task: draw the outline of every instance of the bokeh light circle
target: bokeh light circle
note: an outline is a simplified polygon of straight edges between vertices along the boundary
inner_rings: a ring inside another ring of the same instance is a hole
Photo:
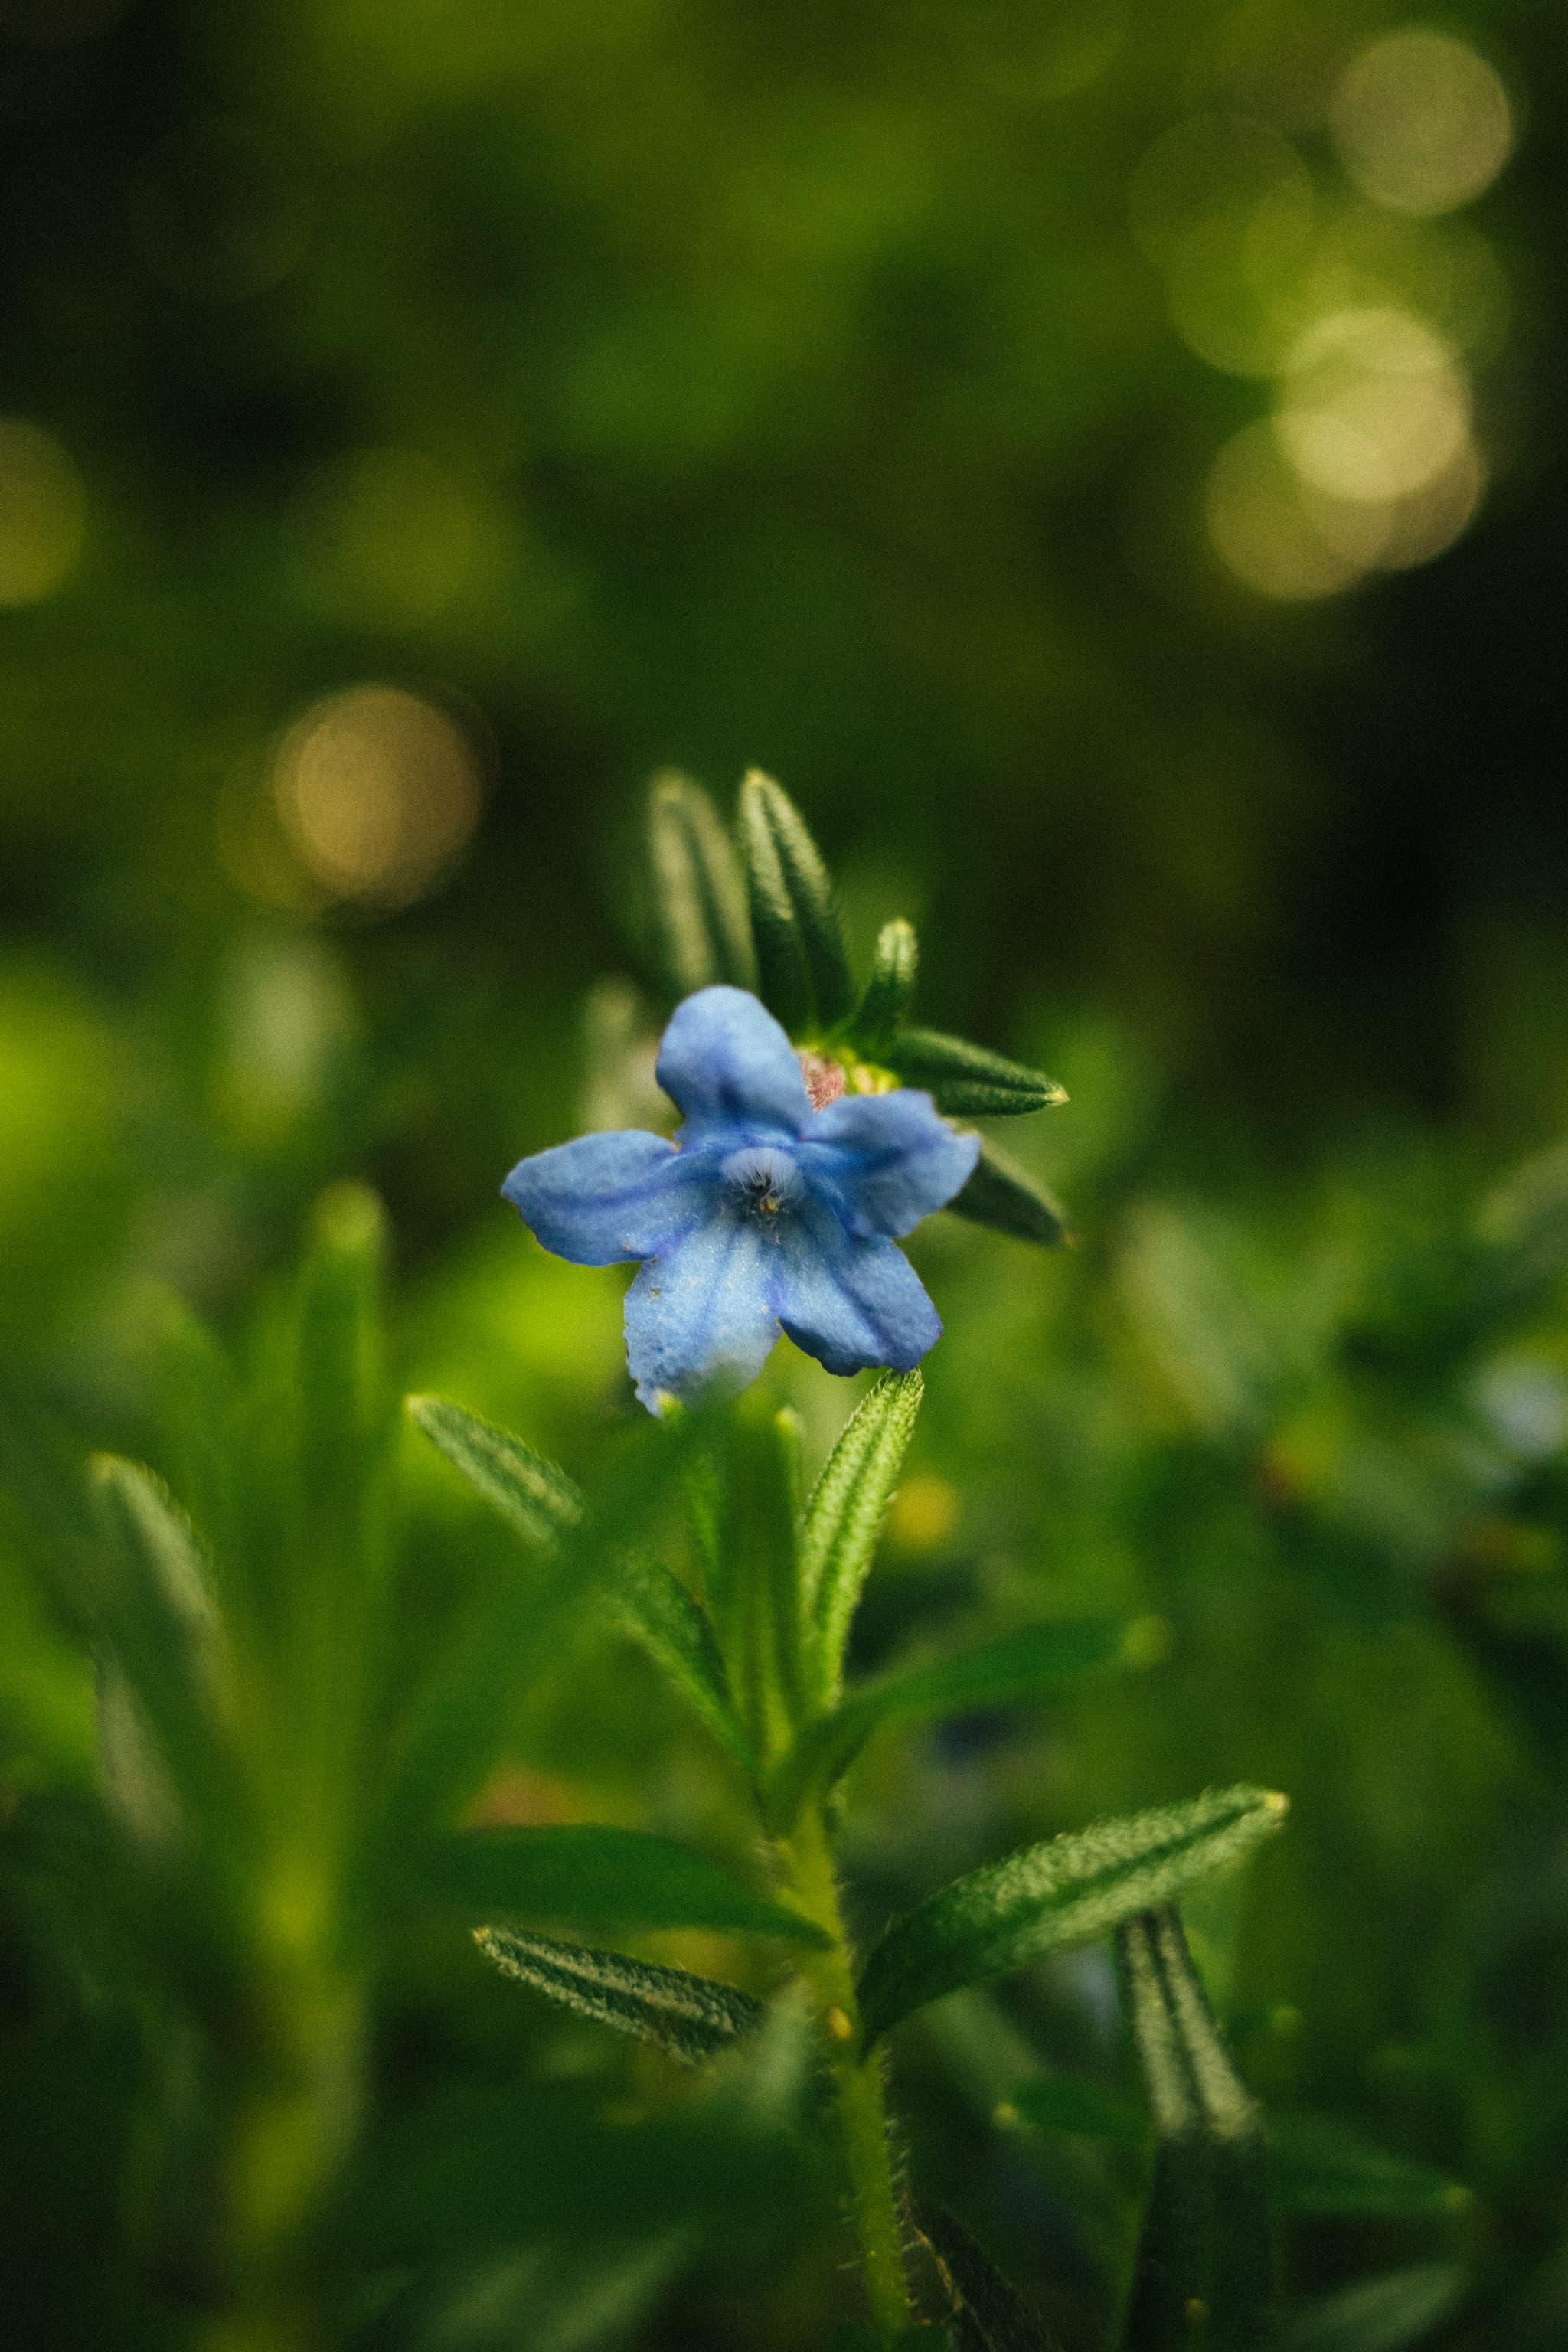
[[[478,824],[481,801],[480,769],[471,740],[449,713],[402,688],[367,683],[327,696],[309,708],[282,738],[273,768],[272,786],[279,820],[292,849],[315,881],[333,898],[386,910],[409,905],[449,872],[468,845]]]
[[[1508,93],[1494,68],[1464,41],[1435,30],[1411,26],[1378,39],[1358,56],[1341,80],[1331,103],[1331,126],[1346,170],[1365,195],[1389,209],[1418,216],[1436,216],[1466,205],[1490,185],[1508,162],[1515,136]]]
[[[55,436],[26,419],[0,416],[0,607],[19,607],[52,595],[74,570],[81,553],[86,520],[86,496],[79,474],[68,453]]]
[[[1471,411],[1468,383],[1446,341],[1427,321],[1390,307],[1338,310],[1319,320],[1301,336],[1287,360],[1274,425],[1283,451],[1304,479],[1334,497],[1385,503],[1420,489],[1451,466],[1468,438]]]

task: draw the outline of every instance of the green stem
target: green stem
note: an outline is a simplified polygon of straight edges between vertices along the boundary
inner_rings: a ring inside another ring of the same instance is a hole
[[[852,2212],[859,2242],[864,2284],[872,2317],[878,2327],[895,2332],[910,2326],[913,2317],[903,2256],[902,2231],[889,2151],[881,2053],[863,2054],[849,1946],[846,1937],[826,1830],[819,1810],[811,1808],[781,1851],[793,1892],[803,1910],[829,1934],[832,1944],[801,1961],[802,1970],[816,1997],[837,2105]]]

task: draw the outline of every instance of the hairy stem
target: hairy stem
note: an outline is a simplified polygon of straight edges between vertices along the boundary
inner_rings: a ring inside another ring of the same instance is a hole
[[[781,1851],[793,1892],[801,1906],[832,1938],[831,1945],[802,1960],[802,1970],[815,1995],[835,2095],[852,2214],[858,2238],[866,2294],[875,2325],[894,2331],[911,2326],[912,2313],[903,2255],[901,2225],[889,2151],[881,2053],[862,2055],[850,1952],[845,1933],[826,1830],[818,1809],[811,1808]]]

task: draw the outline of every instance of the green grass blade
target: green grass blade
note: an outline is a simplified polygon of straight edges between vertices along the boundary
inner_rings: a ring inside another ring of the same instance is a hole
[[[1142,1912],[1171,1901],[1204,1878],[1237,1862],[1282,1825],[1288,1801],[1276,1793],[1244,1786],[1212,1791],[1186,1802],[1109,1820],[1031,1847],[950,1885],[891,1926],[868,1958],[859,1990],[866,2035],[874,2039],[930,2001],[968,1984],[983,1982],[1069,1946],[1091,1940]]]
[[[1467,2282],[1464,2269],[1453,2264],[1426,2264],[1387,2273],[1342,2290],[1312,2304],[1291,2323],[1279,2341],[1279,2352],[1399,2352],[1427,2338],[1455,2310],[1464,2296]]]
[[[666,1838],[610,1825],[487,1828],[452,1832],[433,1839],[416,1852],[408,1875],[408,1886],[485,1920],[510,1913],[587,1920],[632,1927],[697,1928],[777,1937],[798,1943],[824,1945],[826,1933],[799,1913],[754,1894],[717,1864]]]
[[[772,1779],[767,1812],[776,1834],[788,1834],[804,1803],[825,1795],[850,1766],[871,1734],[885,1723],[929,1718],[1045,1696],[1096,1673],[1143,1662],[1150,1656],[1149,1622],[1103,1619],[1034,1626],[934,1664],[889,1675],[851,1692],[837,1708],[805,1725]]]
[[[534,1544],[549,1545],[581,1520],[584,1507],[582,1495],[563,1472],[511,1433],[442,1397],[416,1394],[405,1399],[405,1411],[437,1448],[517,1532]]]
[[[917,1371],[884,1375],[868,1393],[841,1433],[806,1506],[800,1538],[800,1600],[806,1653],[807,1697],[820,1708],[833,1705],[841,1688],[844,1654],[857,1603],[873,1559],[923,1392],[921,1375]]]
[[[475,1932],[480,1950],[503,1972],[577,2013],[649,2043],[688,2064],[700,2065],[762,2024],[765,2012],[762,2004],[735,1988],[679,1969],[657,1966],[598,1948],[487,1927]]]
[[[1061,1244],[1068,1235],[1065,1213],[1050,1192],[988,1140],[984,1142],[973,1171],[948,1205],[949,1211],[1016,1237],[1047,1246]]]
[[[905,1084],[930,1091],[939,1109],[950,1116],[995,1116],[1025,1114],[1067,1102],[1066,1090],[1044,1075],[965,1040],[930,1029],[906,1027],[886,1045],[882,1058]]]
[[[853,987],[827,872],[816,845],[794,803],[775,782],[754,769],[743,779],[740,798],[740,816],[761,991],[764,1000],[793,1035],[809,1028],[828,1031],[845,1019],[854,1002]]]
[[[664,961],[671,984],[683,996],[717,982],[754,989],[756,974],[744,883],[727,832],[707,796],[690,779],[671,769],[655,777],[648,796],[648,845]]]

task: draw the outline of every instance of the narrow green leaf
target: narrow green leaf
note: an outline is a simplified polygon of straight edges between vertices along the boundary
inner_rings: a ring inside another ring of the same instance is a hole
[[[1285,2113],[1269,2116],[1270,2178],[1276,2202],[1285,2211],[1319,2215],[1449,2216],[1468,2207],[1471,2196],[1464,2187],[1431,2167],[1391,2155],[1332,2117]]]
[[[682,997],[716,982],[754,989],[756,975],[744,884],[728,834],[705,793],[685,775],[668,769],[654,778],[649,795],[648,838],[664,959],[671,983]]]
[[[842,1433],[816,1484],[804,1515],[800,1541],[800,1601],[805,1642],[808,1696],[819,1706],[831,1706],[841,1690],[844,1655],[856,1606],[871,1565],[924,1390],[921,1373],[884,1374],[864,1398]]]
[[[904,919],[895,919],[884,925],[879,935],[870,975],[865,991],[848,1025],[848,1036],[858,1050],[873,1060],[883,1058],[884,1052],[907,1020],[912,1004],[918,969],[918,941],[913,927]]]
[[[921,2225],[951,2283],[954,2303],[952,2336],[954,2352],[1052,2352],[1055,2341],[1035,2313],[981,2244],[957,2218],[942,2209],[927,2208],[921,2212]]]
[[[1046,1076],[965,1040],[929,1029],[906,1027],[887,1044],[882,1058],[906,1084],[930,1091],[939,1109],[951,1116],[995,1116],[1023,1114],[1067,1102],[1065,1089]]]
[[[845,1019],[854,1003],[852,983],[826,869],[811,835],[791,800],[774,781],[754,769],[742,782],[740,816],[762,996],[792,1035],[806,1029],[829,1030]]]
[[[981,1982],[1110,1931],[1138,1913],[1171,1901],[1200,1880],[1238,1861],[1282,1825],[1288,1801],[1276,1793],[1239,1785],[1181,1803],[1103,1822],[1025,1850],[953,1883],[890,1927],[868,1958],[859,1989],[866,2034],[872,2040],[928,2002],[967,1984]]]
[[[1146,2119],[1134,2102],[1121,2093],[1089,2078],[1076,2075],[1055,2074],[1032,2078],[1017,2085],[994,2119],[1009,2125],[1021,2122],[1038,2133],[1103,2140],[1125,2147],[1142,2147],[1148,2137]]]
[[[659,1561],[634,1554],[619,1563],[609,1586],[608,1607],[625,1633],[643,1649],[727,1752],[754,1779],[758,1770],[756,1756],[737,1716],[722,1657],[708,1614],[679,1580]]]
[[[1191,2344],[1194,2308],[1206,2314],[1205,2341],[1227,2352],[1257,2352],[1273,2338],[1274,2264],[1262,2119],[1225,2047],[1188,1952],[1179,1918],[1169,1906],[1124,1923],[1117,1937],[1124,1994],[1156,2128],[1155,2162],[1123,2332],[1126,2352],[1176,2352]]]
[[[479,1418],[450,1401],[433,1395],[415,1395],[405,1399],[405,1411],[437,1448],[521,1536],[536,1544],[549,1544],[582,1518],[584,1499],[566,1475],[513,1434]]]
[[[584,1919],[634,1927],[698,1928],[778,1937],[799,1943],[822,1946],[830,1939],[802,1914],[759,1896],[706,1857],[662,1837],[610,1825],[487,1828],[446,1833],[416,1848],[408,1876],[409,1887],[486,1919],[510,1913]]]
[[[838,1706],[805,1725],[773,1777],[767,1811],[776,1834],[787,1834],[805,1801],[826,1793],[850,1766],[873,1731],[887,1722],[940,1717],[1047,1695],[1099,1672],[1148,1659],[1148,1622],[1103,1619],[1034,1626],[934,1664],[888,1675],[852,1691]]]
[[[1417,2265],[1362,2283],[1314,2302],[1291,2323],[1281,2340],[1280,2352],[1399,2352],[1428,2336],[1458,2306],[1466,2290],[1466,2273],[1456,2264]]]
[[[1064,1211],[1049,1192],[989,1141],[983,1142],[977,1163],[962,1189],[947,1205],[952,1213],[1024,1240],[1048,1246],[1061,1243],[1068,1236]]]
[[[762,2024],[765,2012],[762,2004],[737,1989],[680,1969],[656,1966],[598,1948],[485,1927],[474,1934],[480,1949],[500,1970],[576,2012],[653,2045],[691,2065],[700,2064]]]

